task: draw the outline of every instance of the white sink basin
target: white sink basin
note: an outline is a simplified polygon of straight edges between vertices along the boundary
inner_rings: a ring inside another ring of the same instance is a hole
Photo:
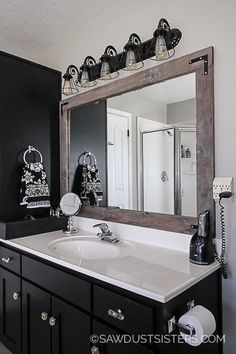
[[[56,240],[48,244],[49,250],[58,254],[62,256],[70,257],[79,259],[94,260],[101,260],[114,258],[127,256],[134,252],[135,248],[133,245],[127,242],[123,242],[118,244],[114,244],[102,241],[97,237],[89,236],[73,236],[71,237],[64,237]]]

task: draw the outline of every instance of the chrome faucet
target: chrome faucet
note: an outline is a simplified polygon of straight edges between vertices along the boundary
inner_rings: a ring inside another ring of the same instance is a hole
[[[105,223],[101,223],[93,226],[94,227],[99,227],[101,231],[96,235],[103,241],[113,243],[121,243],[121,242],[117,237],[113,236],[112,237],[112,233],[109,229],[108,225]]]

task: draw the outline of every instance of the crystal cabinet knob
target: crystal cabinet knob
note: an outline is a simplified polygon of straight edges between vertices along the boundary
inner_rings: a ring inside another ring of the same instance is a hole
[[[9,263],[11,259],[11,257],[4,257],[0,260],[2,260],[2,262],[7,263]]]
[[[91,349],[91,354],[99,354],[99,348],[96,346],[92,346]]]
[[[56,325],[56,318],[52,316],[52,317],[49,318],[49,325],[52,327]]]
[[[16,292],[15,292],[12,294],[13,300],[17,301],[20,297],[20,293]]]
[[[45,321],[48,319],[48,313],[46,312],[42,312],[41,314],[41,318],[44,322]]]
[[[125,317],[124,316],[122,313],[123,312],[119,309],[115,310],[113,309],[109,309],[108,311],[108,315],[112,317],[121,321],[124,320]]]

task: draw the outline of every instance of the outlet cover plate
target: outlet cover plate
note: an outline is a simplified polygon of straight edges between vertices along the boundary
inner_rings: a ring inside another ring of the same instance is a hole
[[[224,192],[232,192],[233,195],[233,177],[215,177],[213,183],[213,199],[215,200],[219,200],[219,193]]]

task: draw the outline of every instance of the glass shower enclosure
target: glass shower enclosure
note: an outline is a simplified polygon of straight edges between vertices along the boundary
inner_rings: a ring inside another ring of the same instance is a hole
[[[192,127],[177,127],[144,132],[142,134],[141,154],[142,158],[142,177],[141,200],[142,210],[152,212],[190,216],[196,216],[197,213],[196,208],[197,204],[196,199],[196,128]]]

